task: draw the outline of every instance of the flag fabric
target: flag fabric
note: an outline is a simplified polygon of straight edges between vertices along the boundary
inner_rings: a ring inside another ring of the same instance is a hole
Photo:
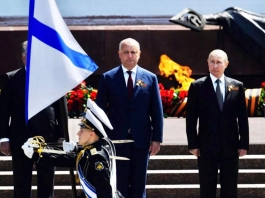
[[[70,90],[79,84],[98,68],[94,61],[87,55],[74,38],[64,21],[56,4],[55,0],[30,0],[29,13],[28,36],[27,57],[26,72],[27,70],[26,95],[26,117],[27,121],[36,114],[66,94]]]

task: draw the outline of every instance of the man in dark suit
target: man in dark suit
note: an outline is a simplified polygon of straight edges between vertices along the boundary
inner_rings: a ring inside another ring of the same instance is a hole
[[[220,170],[220,183],[221,187],[220,198],[237,198],[238,161],[240,156],[246,155],[249,145],[249,133],[247,112],[246,108],[244,87],[242,82],[224,76],[224,72],[229,63],[227,55],[223,50],[214,50],[209,55],[208,59],[209,75],[197,80],[190,85],[186,113],[186,129],[188,141],[188,148],[191,153],[198,157],[198,162],[200,186],[200,198],[211,198],[216,197],[216,193],[218,173],[218,165]],[[197,121],[199,118],[198,128],[197,132]]]
[[[62,119],[68,119],[61,116],[61,111],[67,112],[65,98],[62,98],[63,102],[58,101],[44,109],[29,120],[26,125],[25,101],[26,71],[25,66],[24,67],[17,70],[7,73],[3,85],[0,98],[0,149],[3,154],[12,156],[14,190],[14,198],[31,198],[31,183],[32,177],[33,161],[25,156],[21,147],[28,138],[35,136],[43,136],[47,142],[57,142],[58,138],[63,137]],[[40,164],[36,164],[37,174],[37,190],[38,198],[49,198],[53,196],[54,167]],[[27,42],[22,43],[22,58],[24,65],[26,61],[26,54]]]
[[[151,155],[155,155],[160,149],[160,143],[162,142],[163,116],[162,105],[156,75],[148,71],[137,65],[140,55],[140,46],[138,42],[131,37],[120,42],[118,54],[121,61],[121,65],[103,74],[99,84],[96,102],[107,114],[114,129],[111,131],[107,129],[107,133],[110,139],[114,140],[127,139],[131,139],[135,142],[116,146],[117,155],[127,157],[131,161],[117,161],[117,186],[123,196],[133,198],[145,198],[145,193],[146,175],[149,157]]]

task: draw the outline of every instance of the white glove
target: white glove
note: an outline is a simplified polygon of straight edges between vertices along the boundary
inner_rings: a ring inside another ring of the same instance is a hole
[[[29,158],[31,159],[33,155],[34,151],[33,148],[24,148],[26,149],[22,149],[24,150],[24,154]]]
[[[29,158],[31,159],[33,155],[34,151],[32,146],[28,144],[30,143],[28,141],[26,142],[22,145],[22,149],[24,150],[24,154]]]
[[[23,147],[27,146],[29,148],[39,148],[39,145],[35,142],[37,141],[33,140],[33,138],[29,138],[27,141],[27,143],[26,141],[22,147],[25,146]]]
[[[66,142],[64,139],[63,144],[63,150],[66,152],[70,152],[74,150],[77,144],[77,143],[70,140],[69,142]]]

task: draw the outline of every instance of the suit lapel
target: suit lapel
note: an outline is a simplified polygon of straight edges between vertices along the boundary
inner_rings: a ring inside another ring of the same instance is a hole
[[[231,81],[227,78],[225,76],[225,91],[226,95],[225,96],[224,106],[225,108],[225,104],[228,103],[226,102],[230,100],[231,96],[230,92],[228,88],[228,87],[232,85]]]
[[[220,107],[219,106],[215,90],[214,89],[212,81],[210,77],[211,76],[207,76],[207,78],[205,80],[206,92],[208,100],[209,101],[212,103],[212,102],[216,104],[214,105],[221,111]]]
[[[141,86],[139,86],[138,87],[137,82],[141,80],[144,84],[145,82],[144,76],[142,68],[138,66],[136,75],[135,80],[134,86],[133,93],[131,100],[132,100],[136,97],[139,92],[141,88]]]
[[[127,89],[126,85],[123,71],[121,65],[118,70],[116,75],[115,76],[115,82],[116,80],[118,87],[119,85],[120,90],[122,90],[121,93],[123,93],[126,99],[129,100],[128,90]]]
[[[22,68],[15,74],[17,79],[16,81],[19,85],[23,85],[24,86],[19,86],[17,87],[22,87],[24,91],[26,84],[26,71],[24,66],[23,68]]]
[[[122,91],[122,92],[127,100],[129,101],[130,100],[129,97],[128,92],[125,81],[124,76],[124,75],[121,65],[118,70],[116,75],[115,76],[115,80],[119,86]],[[136,75],[135,80],[133,91],[132,97],[131,100],[132,100],[136,97],[139,92],[141,88],[141,86],[138,86],[137,83],[140,79],[144,84],[146,80],[144,73],[142,68],[138,66]]]

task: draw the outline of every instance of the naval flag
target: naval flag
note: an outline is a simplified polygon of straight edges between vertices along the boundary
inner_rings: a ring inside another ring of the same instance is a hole
[[[36,114],[63,96],[80,83],[98,68],[92,59],[87,55],[74,38],[64,21],[57,7],[55,0],[30,0],[28,32],[27,60],[26,69],[27,73],[26,92],[26,117],[27,121]]]

